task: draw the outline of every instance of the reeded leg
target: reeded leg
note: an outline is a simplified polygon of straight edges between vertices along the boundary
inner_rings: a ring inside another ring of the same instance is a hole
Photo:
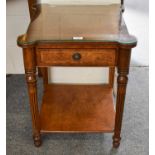
[[[114,148],[118,148],[120,144],[121,137],[120,136],[121,132],[122,120],[123,116],[124,104],[126,91],[126,87],[127,81],[128,79],[126,75],[120,75],[122,74],[118,75],[117,81],[118,85],[117,92],[117,99],[116,114],[115,126],[115,130],[113,138],[113,146]]]
[[[115,126],[113,140],[113,146],[114,148],[118,148],[120,144],[121,138],[120,134],[121,134],[122,119],[123,117],[124,104],[126,91],[127,81],[128,83],[128,78],[127,76],[129,71],[130,57],[131,52],[130,49],[127,49],[121,48],[119,52],[118,61],[118,69],[117,86],[117,94],[116,109]]]
[[[28,87],[29,98],[30,102],[30,106],[32,118],[33,133],[33,137],[35,146],[39,147],[41,144],[40,126],[40,122],[38,106],[37,94],[36,77],[36,68],[35,63],[34,52],[33,48],[24,48],[23,50],[24,62],[26,78],[27,83]]]

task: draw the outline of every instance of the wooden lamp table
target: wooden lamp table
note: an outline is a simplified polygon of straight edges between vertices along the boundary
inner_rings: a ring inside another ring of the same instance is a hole
[[[135,47],[137,42],[135,38],[129,34],[122,18],[120,5],[99,6],[54,6],[43,4],[35,6],[33,17],[27,31],[24,35],[18,37],[18,45],[23,48],[23,52],[25,71],[28,88],[32,118],[34,145],[37,146],[41,146],[41,134],[46,133],[95,133],[99,132],[106,133],[114,132],[113,141],[113,147],[117,148],[119,146],[121,138],[120,136],[121,130],[124,103],[128,78],[129,66],[130,62],[131,48]],[[94,85],[56,84],[48,84],[48,72],[47,68],[52,66],[75,66],[83,66],[92,67],[96,66],[109,67],[109,84]],[[44,93],[41,108],[38,107],[36,79],[36,70],[38,67],[41,71],[44,83]],[[115,110],[113,98],[113,85],[115,66],[117,69],[118,74],[117,81],[117,87],[116,110]]]

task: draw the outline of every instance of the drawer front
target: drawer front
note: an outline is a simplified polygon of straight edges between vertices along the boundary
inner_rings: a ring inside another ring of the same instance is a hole
[[[69,65],[76,66],[114,66],[116,61],[116,53],[115,49],[38,49],[36,55],[37,53],[37,65],[40,66],[71,66]]]

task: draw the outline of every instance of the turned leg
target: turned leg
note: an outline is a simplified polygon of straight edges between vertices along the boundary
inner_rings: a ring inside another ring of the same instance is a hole
[[[130,58],[131,50],[129,49],[125,49],[121,48],[119,52],[118,61],[118,69],[117,86],[117,92],[116,109],[115,126],[114,131],[113,142],[113,146],[114,148],[118,148],[120,144],[121,138],[120,134],[121,134],[122,119],[123,117],[124,104],[126,91],[127,81],[128,83],[128,77],[127,77],[129,70]]]
[[[30,105],[31,112],[32,118],[33,135],[33,137],[35,146],[39,147],[41,144],[40,125],[39,112],[38,107],[37,94],[37,90],[36,81],[37,83],[36,76],[36,68],[35,61],[34,52],[33,48],[24,48],[23,50],[24,62],[26,78],[28,89]]]

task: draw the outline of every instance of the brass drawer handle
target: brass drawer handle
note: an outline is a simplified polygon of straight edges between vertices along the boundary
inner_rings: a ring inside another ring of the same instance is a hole
[[[81,59],[81,54],[79,53],[74,53],[72,56],[73,60],[77,61]]]

